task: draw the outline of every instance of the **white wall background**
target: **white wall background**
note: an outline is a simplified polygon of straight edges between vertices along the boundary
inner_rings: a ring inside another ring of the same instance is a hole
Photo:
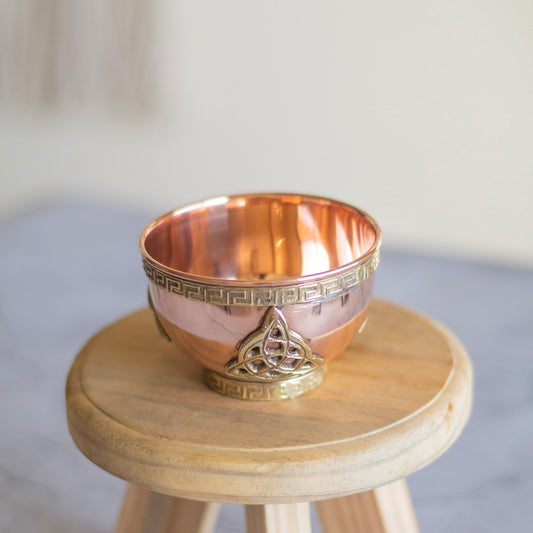
[[[364,208],[381,221],[385,244],[524,265],[533,265],[533,4],[530,0],[396,1],[359,2],[352,0],[158,0],[96,0],[90,3],[62,0],[0,0],[4,16],[0,28],[0,174],[1,184],[0,207],[6,216],[55,199],[76,197],[141,208],[156,215],[178,205],[208,196],[247,191],[301,191],[343,199]]]

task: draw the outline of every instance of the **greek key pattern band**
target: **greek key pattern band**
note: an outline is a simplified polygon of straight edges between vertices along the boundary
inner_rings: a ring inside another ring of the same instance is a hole
[[[204,378],[208,386],[215,391],[230,397],[247,400],[268,401],[284,400],[296,397],[306,393],[316,388],[323,382],[326,372],[326,367],[322,366],[309,373],[289,379],[275,382],[258,382],[242,381],[236,378],[228,377],[204,368]]]
[[[167,273],[161,270],[147,259],[143,257],[143,264],[144,270],[149,280],[168,292],[173,293],[188,299],[218,305],[261,306],[279,306],[320,301],[340,295],[354,288],[359,284],[369,278],[375,271],[379,262],[379,248],[368,260],[345,272],[318,281],[294,285],[284,285],[269,287],[225,287],[189,281]]]

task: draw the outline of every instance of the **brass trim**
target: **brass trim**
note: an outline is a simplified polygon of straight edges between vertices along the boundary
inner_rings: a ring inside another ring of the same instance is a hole
[[[257,306],[279,306],[321,301],[340,295],[355,288],[359,284],[369,278],[375,271],[379,263],[379,247],[366,261],[346,271],[326,277],[320,280],[303,283],[295,282],[291,284],[259,287],[251,286],[230,287],[222,285],[206,284],[185,279],[168,273],[161,269],[148,259],[143,256],[143,268],[149,280],[166,291],[195,301],[218,305]]]
[[[207,385],[212,389],[217,392],[230,397],[238,399],[261,401],[277,401],[291,399],[311,391],[320,385],[324,380],[327,370],[327,366],[323,365],[306,374],[293,376],[293,378],[280,381],[253,381],[240,379],[236,377],[220,374],[212,370],[204,369],[204,379]]]

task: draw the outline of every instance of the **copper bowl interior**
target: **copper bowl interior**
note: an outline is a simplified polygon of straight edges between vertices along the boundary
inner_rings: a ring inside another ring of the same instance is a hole
[[[373,251],[377,243],[379,230],[373,220],[365,213],[342,203],[317,197],[283,194],[263,194],[216,198],[179,209],[159,218],[142,233],[141,244],[148,257],[168,269],[189,275],[228,280],[280,280],[320,274],[358,261]]]

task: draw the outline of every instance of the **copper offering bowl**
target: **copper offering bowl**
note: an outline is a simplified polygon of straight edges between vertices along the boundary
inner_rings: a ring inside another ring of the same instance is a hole
[[[214,390],[233,397],[258,400],[276,400],[294,397],[313,389],[323,381],[327,363],[340,353],[364,325],[378,263],[381,234],[378,224],[365,212],[341,202],[318,197],[284,194],[249,194],[215,198],[177,209],[158,218],[148,225],[141,234],[140,245],[145,273],[149,279],[149,296],[158,324],[171,340],[202,365],[207,383]]]

